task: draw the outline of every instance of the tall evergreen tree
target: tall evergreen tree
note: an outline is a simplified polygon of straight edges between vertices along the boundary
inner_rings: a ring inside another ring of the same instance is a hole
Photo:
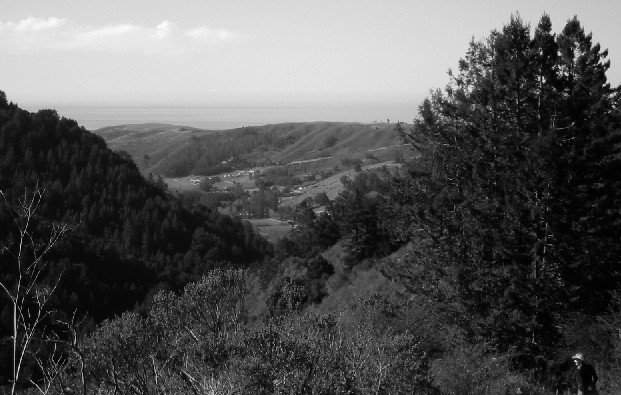
[[[610,88],[605,77],[607,52],[592,44],[576,18],[569,21],[558,38],[552,34],[550,19],[544,14],[531,38],[529,26],[516,16],[499,32],[494,30],[486,40],[472,43],[444,92],[436,91],[422,104],[410,141],[425,144],[425,152],[418,162],[408,194],[420,197],[407,203],[413,223],[411,234],[432,241],[419,244],[435,251],[426,255],[435,257],[448,273],[454,273],[453,281],[468,309],[479,317],[477,331],[501,348],[512,348],[530,358],[549,353],[558,336],[558,324],[567,308],[598,312],[605,306],[607,292],[619,284],[618,253],[618,212],[614,205],[619,199],[612,187],[619,184],[617,169],[618,126]]]

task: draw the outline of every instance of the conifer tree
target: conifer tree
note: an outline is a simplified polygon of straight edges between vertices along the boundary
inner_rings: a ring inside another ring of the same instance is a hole
[[[453,275],[453,282],[465,306],[479,318],[477,331],[501,349],[511,348],[529,358],[546,354],[558,339],[558,324],[568,308],[600,313],[606,304],[607,292],[619,284],[619,248],[618,194],[611,189],[618,184],[618,151],[619,127],[612,92],[605,78],[607,52],[594,45],[575,17],[569,21],[558,37],[553,36],[549,16],[543,15],[531,38],[530,29],[519,17],[513,17],[501,31],[493,31],[486,40],[472,42],[456,73],[450,72],[450,81],[444,91],[435,91],[422,105],[409,140],[424,147],[424,154],[417,164],[407,193],[417,197],[407,203],[412,221],[411,234],[428,239],[426,255],[442,261],[434,263]]]

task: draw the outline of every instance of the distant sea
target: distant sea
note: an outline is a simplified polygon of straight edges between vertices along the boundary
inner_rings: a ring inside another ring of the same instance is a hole
[[[376,122],[412,122],[416,111],[417,104],[382,104],[342,105],[320,105],[314,104],[306,106],[301,105],[281,106],[203,106],[181,107],[149,106],[54,106],[59,115],[76,120],[81,125],[90,130],[123,124],[156,123],[166,123],[215,130],[221,130],[247,126],[254,126],[277,123],[322,121],[371,123]],[[22,107],[33,112],[46,107],[27,105]]]

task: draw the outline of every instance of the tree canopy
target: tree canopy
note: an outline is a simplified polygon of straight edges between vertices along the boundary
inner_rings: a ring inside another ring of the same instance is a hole
[[[612,89],[606,80],[607,52],[594,43],[576,18],[570,19],[560,34],[552,34],[550,18],[544,14],[532,35],[529,27],[516,15],[501,31],[494,31],[484,40],[472,41],[457,70],[451,71],[447,88],[433,92],[422,104],[413,129],[403,133],[414,145],[425,145],[425,152],[412,171],[413,181],[403,184],[399,192],[415,198],[409,200],[410,236],[429,240],[425,257],[435,256],[432,263],[453,273],[453,282],[467,308],[480,319],[478,332],[502,348],[515,348],[527,358],[547,357],[559,339],[560,322],[570,311],[597,314],[605,311],[610,295],[620,284],[621,229],[619,179],[621,173],[619,121],[619,89]]]

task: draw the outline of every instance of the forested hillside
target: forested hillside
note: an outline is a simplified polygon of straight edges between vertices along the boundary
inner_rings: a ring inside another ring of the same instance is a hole
[[[10,286],[15,280],[11,254],[17,247],[18,234],[12,223],[16,213],[6,209],[18,207],[18,200],[37,187],[45,191],[39,208],[30,225],[41,234],[54,222],[68,223],[75,227],[48,257],[51,262],[44,275],[51,284],[60,276],[52,304],[64,311],[86,313],[97,322],[134,307],[142,302],[149,292],[160,288],[177,289],[216,267],[244,267],[270,254],[270,247],[249,225],[201,207],[184,207],[180,201],[169,196],[161,185],[153,185],[143,178],[127,154],[111,152],[101,138],[79,127],[75,121],[62,118],[52,110],[44,110],[31,114],[8,102],[3,92],[0,99],[0,190],[4,199],[0,203],[0,239],[6,248],[0,256],[1,280]],[[0,336],[9,333],[11,311],[4,294],[0,298]],[[9,353],[2,351],[2,369],[8,368]]]
[[[73,324],[55,333],[64,364],[42,363],[32,382],[83,394],[98,392],[126,394],[175,393],[216,394],[554,394],[577,390],[571,354],[582,351],[598,371],[602,393],[621,393],[621,294],[621,112],[621,89],[611,87],[606,79],[607,55],[574,17],[556,35],[546,14],[533,30],[517,16],[482,40],[472,42],[444,90],[434,90],[421,105],[413,128],[398,127],[403,139],[421,153],[397,171],[358,172],[353,179],[343,179],[345,191],[325,204],[325,212],[317,215],[305,201],[293,211],[296,227],[274,247],[274,256],[245,270],[215,270],[180,290],[174,287],[155,293],[141,309],[107,320],[82,338]],[[53,125],[77,125],[44,111],[35,118],[54,119]],[[170,256],[171,264],[183,267],[187,254]],[[264,252],[248,231],[245,245]],[[172,205],[153,185],[143,186]],[[5,102],[2,114],[20,112]]]

